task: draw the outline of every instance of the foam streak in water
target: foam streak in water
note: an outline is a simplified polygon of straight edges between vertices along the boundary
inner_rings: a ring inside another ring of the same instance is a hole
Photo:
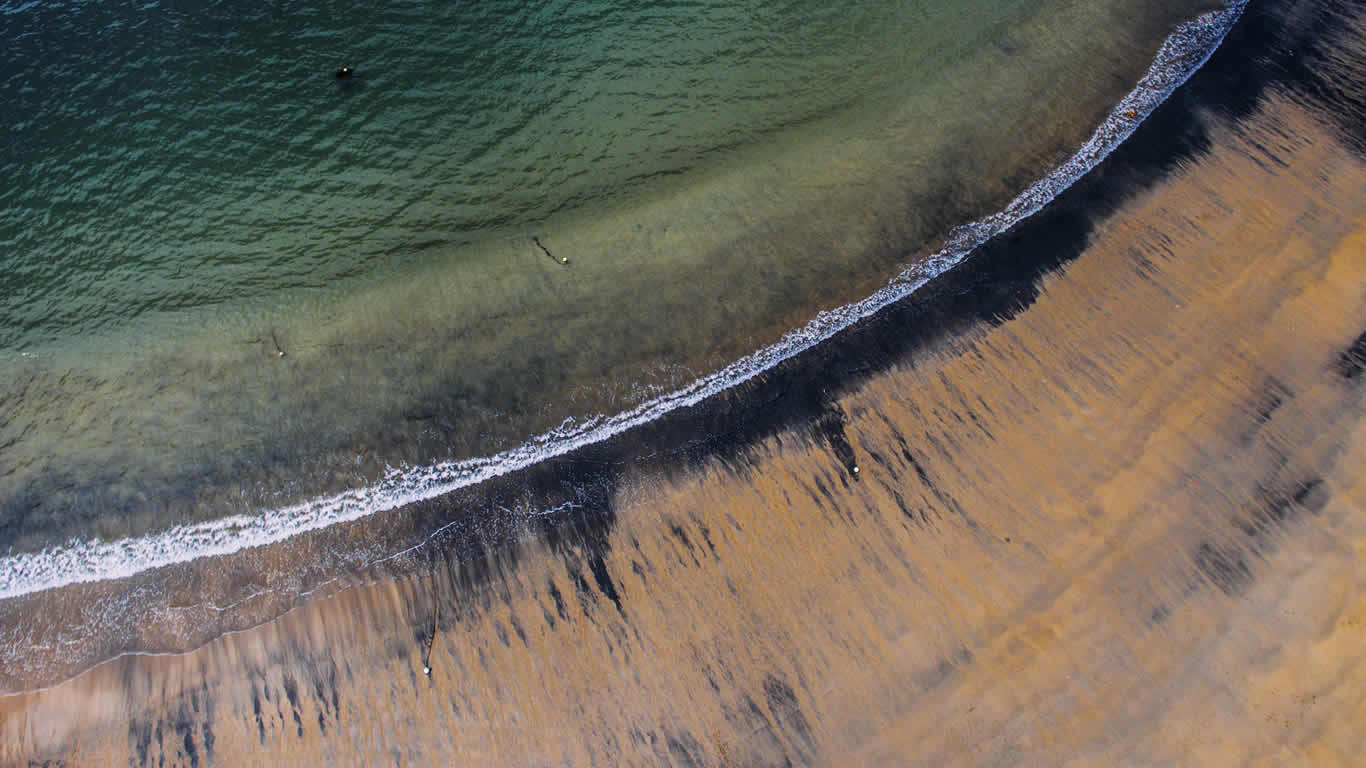
[[[744,382],[815,345],[909,294],[960,262],[978,246],[1036,212],[1090,170],[1132,134],[1140,122],[1209,58],[1242,11],[1247,0],[1234,0],[1228,6],[1181,25],[1165,43],[1144,78],[1112,111],[1090,139],[1066,162],[1027,189],[1000,212],[952,230],[943,249],[902,272],[887,285],[860,302],[819,314],[804,327],[788,333],[780,340],[678,390],[618,415],[565,424],[516,448],[493,456],[390,471],[378,483],[337,495],[252,515],[238,515],[114,542],[82,541],[41,551],[0,558],[0,600],[76,583],[122,578],[150,569],[274,543],[302,533],[434,498],[596,443],[677,409],[692,406],[713,395]]]

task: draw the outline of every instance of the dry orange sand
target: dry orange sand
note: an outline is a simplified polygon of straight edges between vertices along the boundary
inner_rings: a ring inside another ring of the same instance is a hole
[[[909,366],[876,377],[840,401],[857,477],[814,432],[782,433],[736,460],[668,477],[637,477],[620,495],[605,557],[527,540],[514,555],[491,556],[476,579],[465,569],[347,591],[184,656],[122,658],[49,690],[0,699],[0,763],[54,760],[77,765],[164,764],[861,765],[1354,765],[1366,752],[1366,345],[1352,346],[1366,327],[1366,169],[1301,108],[1273,97],[1253,119],[1215,130],[1215,148],[1106,220],[1081,258],[1045,281],[1038,301],[1008,322],[960,337]],[[439,600],[431,679],[423,677],[421,653]]]

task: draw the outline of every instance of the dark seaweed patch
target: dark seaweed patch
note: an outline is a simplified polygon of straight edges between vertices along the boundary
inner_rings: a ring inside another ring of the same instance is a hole
[[[1156,625],[1160,625],[1166,621],[1171,615],[1171,608],[1164,603],[1156,606],[1149,615],[1149,623]]]
[[[152,723],[140,723],[135,719],[129,725],[129,738],[133,745],[138,767],[149,765],[150,746],[152,737]]]
[[[1257,503],[1251,508],[1241,526],[1244,533],[1253,539],[1262,537],[1272,529],[1294,519],[1303,510],[1316,514],[1328,502],[1330,491],[1320,478],[1312,478],[1297,482],[1287,490],[1282,491],[1259,488]],[[1270,545],[1262,543],[1255,546],[1265,547]]]
[[[258,731],[258,738],[261,745],[264,746],[266,742],[266,738],[262,714],[261,701],[260,696],[253,690],[252,699],[253,712]]]
[[[1273,379],[1269,381],[1254,409],[1256,427],[1264,426],[1291,395],[1288,389],[1281,383]]]
[[[1200,544],[1194,556],[1196,566],[1203,575],[1226,595],[1232,596],[1242,591],[1252,580],[1251,570],[1241,555],[1232,547],[1223,547],[1207,541]]]
[[[676,523],[672,522],[668,524],[670,532],[686,549],[690,553],[694,553],[694,547],[691,541],[683,527]]]
[[[511,627],[518,638],[522,643],[524,647],[529,648],[529,644],[527,636],[520,622],[517,618],[515,614],[512,614],[510,621]]]
[[[847,416],[836,403],[827,403],[821,415],[816,422],[816,428],[823,439],[845,470],[847,477],[857,479],[859,471],[854,450],[847,436]]]
[[[296,724],[298,737],[303,738],[303,729],[298,696],[297,683],[293,676],[286,674],[283,679],[283,686],[287,699],[292,711],[293,719]]]
[[[671,762],[684,768],[700,768],[706,764],[705,754],[697,740],[688,733],[684,732],[676,734],[666,734],[665,742]]]
[[[1358,379],[1366,369],[1366,331],[1359,335],[1349,347],[1341,353],[1336,363],[1336,372],[1342,377],[1350,381]]]
[[[567,621],[568,617],[567,608],[563,597],[553,580],[549,582],[548,590],[549,594],[554,602],[556,613],[560,620]]]
[[[190,768],[198,768],[199,764],[199,754],[194,738],[195,730],[192,724],[186,721],[178,721],[174,726],[181,739],[181,748],[188,761]]]
[[[579,567],[570,568],[569,574],[575,586],[576,596],[579,602],[580,608],[586,616],[591,615],[590,607],[594,601],[593,591],[587,580]]]
[[[624,616],[624,611],[621,599],[611,577],[605,562],[601,556],[595,554],[589,558],[589,567],[600,592],[613,602],[619,612]]]
[[[704,541],[714,558],[719,560],[720,558],[712,539],[710,529],[704,524],[699,523],[698,527]]]
[[[770,675],[764,681],[765,700],[778,725],[790,735],[798,746],[803,758],[809,759],[815,750],[815,745],[810,726],[800,707],[793,689],[776,676]]]
[[[205,753],[207,758],[212,761],[214,751],[215,735],[210,724],[207,720],[201,724],[201,740],[203,744]]]

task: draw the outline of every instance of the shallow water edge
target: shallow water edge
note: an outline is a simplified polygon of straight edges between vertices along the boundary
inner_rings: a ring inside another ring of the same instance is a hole
[[[841,315],[826,314],[803,335],[791,335],[786,354],[775,359],[759,355],[739,361],[726,376],[703,382],[716,390],[692,389],[653,404],[659,413],[631,414],[595,427],[616,439],[595,444],[590,433],[553,456],[533,453],[521,470],[491,478],[477,486],[436,477],[402,490],[407,493],[430,492],[430,500],[387,513],[382,529],[361,519],[289,539],[273,546],[240,549],[236,554],[143,572],[130,578],[80,584],[5,602],[12,648],[52,648],[51,637],[98,628],[98,648],[89,648],[90,658],[130,649],[171,650],[199,644],[214,634],[251,625],[289,609],[306,596],[319,597],[355,582],[408,571],[442,551],[444,557],[477,553],[481,547],[543,530],[546,536],[575,520],[602,519],[613,467],[663,461],[663,472],[683,468],[690,450],[717,445],[712,435],[734,433],[733,421],[745,422],[744,412],[766,413],[779,393],[792,392],[791,369],[809,365],[791,357],[803,350],[838,361],[851,330],[834,343],[818,344],[889,303],[912,294],[925,276],[914,272]],[[1187,50],[1176,68],[1155,67],[1160,76],[1118,106],[1113,122],[1063,171],[1079,176],[1138,125],[1137,114],[1152,108],[1202,57]],[[1066,187],[1061,175],[1049,178],[1000,217],[984,221],[980,230],[959,230],[962,249],[950,258],[954,264],[978,242],[1021,220]],[[842,386],[837,378],[799,386],[782,406],[797,417],[821,412],[821,392]],[[930,335],[943,332],[944,323],[935,310],[915,321],[899,316],[894,335],[914,339],[904,329],[922,327]],[[1173,39],[1206,54],[1226,27],[1206,24],[1203,37]],[[845,377],[876,363],[843,361],[829,370]],[[51,621],[40,624],[20,620],[48,602],[61,608],[43,610]],[[39,669],[55,660],[29,652],[22,662]],[[951,282],[933,281],[930,296],[953,290]],[[175,549],[164,544],[151,554],[164,557]],[[707,396],[729,390],[724,396],[693,408]],[[66,660],[80,665],[67,646]]]
[[[1074,152],[1140,77],[1175,25],[1211,5],[1053,0],[1016,24],[996,28],[926,82],[736,149],[710,168],[639,190],[619,206],[549,221],[541,232],[434,254],[423,267],[355,285],[340,294],[180,318],[180,325],[138,325],[127,333],[84,340],[42,356],[0,362],[1,441],[9,471],[0,477],[0,522],[9,554],[40,552],[77,540],[115,542],[197,523],[222,529],[284,509],[303,510],[386,485],[394,468],[426,468],[517,451],[535,436],[582,432],[597,421],[668,395],[807,324],[819,312],[859,301],[946,245],[954,228],[1000,210]],[[571,264],[548,259],[538,243]]]

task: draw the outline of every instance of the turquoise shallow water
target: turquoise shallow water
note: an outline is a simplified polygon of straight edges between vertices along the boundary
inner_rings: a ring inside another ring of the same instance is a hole
[[[946,2],[648,2],[644,0],[500,2],[274,3],[249,9],[233,3],[9,3],[0,18],[9,63],[0,86],[6,136],[0,148],[0,254],[0,351],[23,351],[59,337],[118,326],[136,316],[265,299],[290,289],[326,290],[350,278],[399,269],[453,244],[530,232],[549,216],[628,195],[647,180],[693,168],[714,153],[836,109],[904,78],[907,58],[944,44]],[[350,89],[335,88],[333,72],[345,64],[359,72]]]

